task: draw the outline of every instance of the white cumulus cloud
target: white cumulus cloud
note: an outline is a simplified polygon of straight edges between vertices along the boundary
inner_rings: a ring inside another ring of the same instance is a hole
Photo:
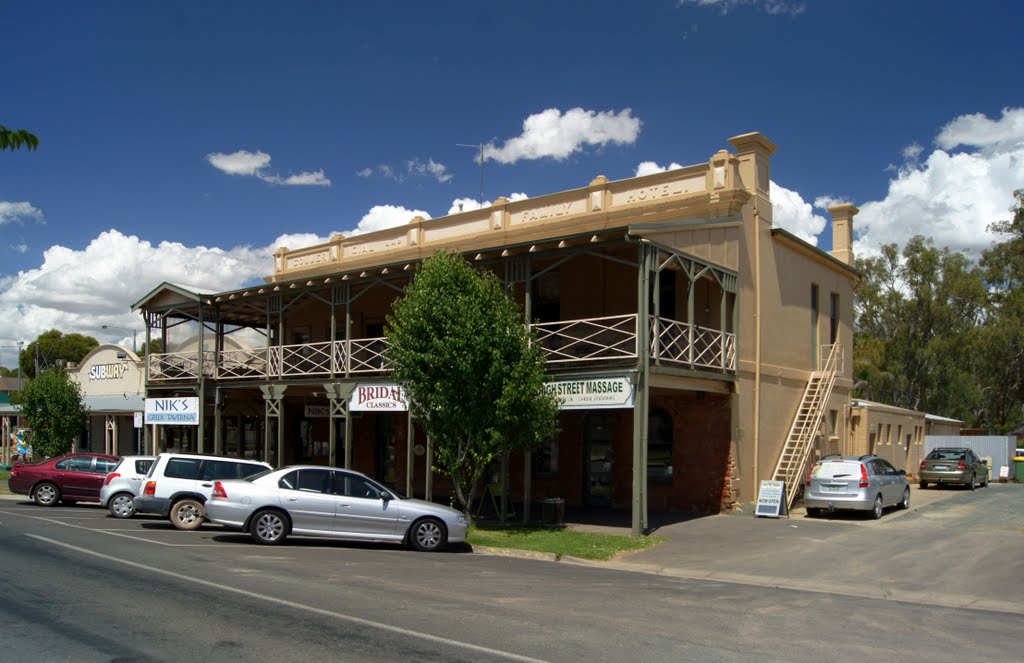
[[[230,175],[239,175],[250,176],[257,175],[271,163],[271,156],[261,151],[255,153],[244,150],[240,150],[230,154],[214,153],[207,155],[208,162],[216,168]]]
[[[393,205],[378,205],[373,207],[360,220],[355,230],[351,231],[346,235],[356,235],[390,228],[407,224],[415,217],[419,216],[425,219],[432,218],[430,214],[421,210],[411,210],[401,206]]]
[[[132,304],[164,280],[206,290],[233,289],[271,273],[273,266],[270,247],[255,248],[244,246],[227,250],[202,246],[190,247],[174,242],[162,242],[155,245],[138,237],[125,235],[116,230],[109,230],[102,233],[81,250],[55,245],[45,250],[41,266],[5,278],[0,293],[0,343],[7,344],[21,340],[29,341],[50,328],[99,336],[102,324],[123,326]]]
[[[990,119],[980,114],[965,115],[952,120],[938,134],[935,149],[919,163],[909,163],[898,169],[895,177],[890,180],[886,196],[881,200],[862,203],[854,222],[855,248],[859,255],[876,255],[881,245],[893,243],[903,246],[910,237],[918,234],[931,237],[936,245],[977,256],[997,238],[986,229],[990,223],[1009,218],[1009,208],[1014,204],[1013,191],[1024,187],[1024,108],[1004,109],[1000,118]]]
[[[45,223],[42,211],[32,205],[28,202],[12,202],[0,201],[0,225],[11,223],[22,223],[26,220],[31,220],[41,223]]]
[[[645,161],[638,164],[634,176],[639,177],[668,171],[683,168],[681,164],[674,162],[667,166],[661,166],[652,161]]]
[[[449,215],[464,212],[474,211],[479,209],[489,207],[493,205],[493,201],[484,201],[482,205],[477,199],[467,198],[456,198],[452,203],[447,213]],[[520,200],[529,199],[528,195],[524,193],[513,193],[505,197],[512,202]]]
[[[825,228],[827,221],[825,217],[814,212],[814,206],[804,200],[799,193],[781,186],[771,180],[770,185],[770,195],[773,207],[773,225],[784,229],[813,245],[817,245],[817,237]]]
[[[961,146],[977,148],[988,155],[1004,152],[1019,152],[1024,146],[1024,108],[1007,108],[1002,110],[1002,117],[994,120],[980,113],[961,116],[955,119],[943,128],[936,139],[936,145],[945,150],[951,150]]]
[[[452,179],[452,174],[448,172],[446,166],[431,159],[424,162],[418,159],[407,161],[407,170],[410,175],[424,176],[428,176],[432,177],[442,184]]]
[[[280,183],[287,185],[301,185],[324,186],[330,186],[331,182],[325,175],[323,169],[313,172],[304,172],[296,175],[292,175],[283,179]]]
[[[331,186],[331,181],[326,176],[323,170],[308,172],[304,171],[297,174],[284,177],[266,172],[271,162],[271,156],[263,151],[251,152],[244,150],[240,150],[229,154],[221,153],[212,153],[207,155],[206,159],[214,167],[229,175],[252,176],[272,184],[291,186]]]
[[[524,120],[522,135],[508,139],[500,148],[492,143],[484,146],[483,159],[510,165],[521,160],[551,158],[562,161],[587,146],[603,146],[609,144],[634,144],[639,134],[642,122],[632,115],[632,110],[628,108],[618,112],[610,111],[598,112],[577,107],[563,113],[558,109],[552,108],[530,116]]]
[[[430,158],[424,161],[418,157],[404,161],[404,170],[400,168],[397,169],[387,164],[381,164],[374,168],[366,167],[356,172],[357,177],[370,178],[375,174],[386,179],[390,179],[400,182],[404,182],[408,179],[416,177],[430,177],[441,183],[445,183],[451,180],[453,176],[444,164],[437,162]]]

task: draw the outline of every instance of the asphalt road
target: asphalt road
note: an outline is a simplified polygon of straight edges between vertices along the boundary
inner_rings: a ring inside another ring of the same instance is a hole
[[[710,551],[721,544],[703,532],[721,522],[750,563],[742,578],[692,578],[641,569],[636,559],[615,565],[592,566],[462,553],[418,554],[390,546],[294,539],[280,548],[257,547],[245,537],[209,525],[196,532],[178,532],[159,519],[114,520],[96,506],[41,508],[19,500],[0,500],[0,563],[4,566],[4,661],[238,660],[443,661],[790,661],[855,660],[946,661],[1019,659],[1021,614],[1013,608],[952,607],[921,594],[905,598],[847,591],[855,577],[867,584],[880,568],[890,569],[875,584],[890,585],[905,567],[958,548],[961,555],[977,554],[1003,521],[1002,503],[1024,493],[995,489],[955,498],[887,521],[831,520],[813,523],[811,536],[827,546],[799,545],[776,534],[801,523],[727,517],[695,520]],[[990,576],[1001,576],[1003,595],[1012,597],[1023,570],[989,549]],[[901,542],[908,556],[870,555],[868,541]],[[818,567],[826,565],[848,570],[833,592]],[[954,567],[932,586],[951,583],[961,595],[965,581]],[[685,560],[701,573],[725,573],[720,562]],[[1014,553],[1020,557],[1022,533],[1009,527],[999,547],[1016,542]],[[986,513],[997,511],[985,525],[973,523],[971,513]],[[794,586],[811,570],[814,587]],[[934,543],[912,555],[928,531]],[[785,559],[804,546],[811,551],[789,562]]]

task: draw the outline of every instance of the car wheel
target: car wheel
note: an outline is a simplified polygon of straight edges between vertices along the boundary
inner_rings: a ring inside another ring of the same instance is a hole
[[[55,506],[60,500],[60,491],[58,487],[51,483],[41,483],[34,489],[33,498],[37,505],[44,506]]]
[[[253,517],[250,524],[250,534],[256,543],[267,545],[277,545],[282,543],[288,535],[289,525],[286,517],[276,510],[265,510],[256,513]]]
[[[986,472],[986,474],[983,480],[982,479],[981,487],[988,487],[989,483],[988,475]]]
[[[975,491],[976,489],[976,476],[972,474],[970,481],[968,484],[968,487],[970,491]]]
[[[196,499],[188,498],[180,500],[173,505],[170,511],[170,520],[176,529],[188,531],[198,529],[204,520],[204,514],[203,505]]]
[[[909,485],[904,491],[902,500],[899,504],[899,509],[904,510],[909,509],[910,503],[910,490]]]
[[[924,481],[920,481],[919,484],[919,488],[922,489],[926,489],[928,486],[928,482]]]
[[[424,518],[414,523],[410,532],[409,539],[412,546],[417,550],[423,552],[432,552],[437,551],[443,548],[447,540],[447,534],[444,524],[440,521],[434,518]]]
[[[880,519],[882,515],[883,511],[883,501],[880,493],[875,498],[871,514],[874,520]]]
[[[807,507],[806,512],[809,517],[819,517],[821,514],[821,509],[816,507]]]
[[[129,518],[133,516],[135,511],[133,497],[130,493],[118,493],[109,499],[108,508],[112,516],[116,518]]]

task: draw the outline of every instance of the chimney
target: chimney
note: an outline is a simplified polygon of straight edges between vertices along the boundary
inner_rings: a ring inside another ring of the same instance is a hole
[[[845,203],[828,208],[828,212],[832,215],[832,239],[833,245],[831,253],[833,257],[847,264],[852,266],[854,262],[853,243],[853,218],[860,210],[852,204]]]

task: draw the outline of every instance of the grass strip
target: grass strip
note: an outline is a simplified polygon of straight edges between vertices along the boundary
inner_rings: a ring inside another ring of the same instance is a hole
[[[639,537],[540,527],[536,526],[483,524],[477,523],[470,529],[468,541],[473,546],[481,546],[552,553],[559,557],[568,556],[591,560],[607,561],[620,553],[650,548],[666,539],[655,536]]]

